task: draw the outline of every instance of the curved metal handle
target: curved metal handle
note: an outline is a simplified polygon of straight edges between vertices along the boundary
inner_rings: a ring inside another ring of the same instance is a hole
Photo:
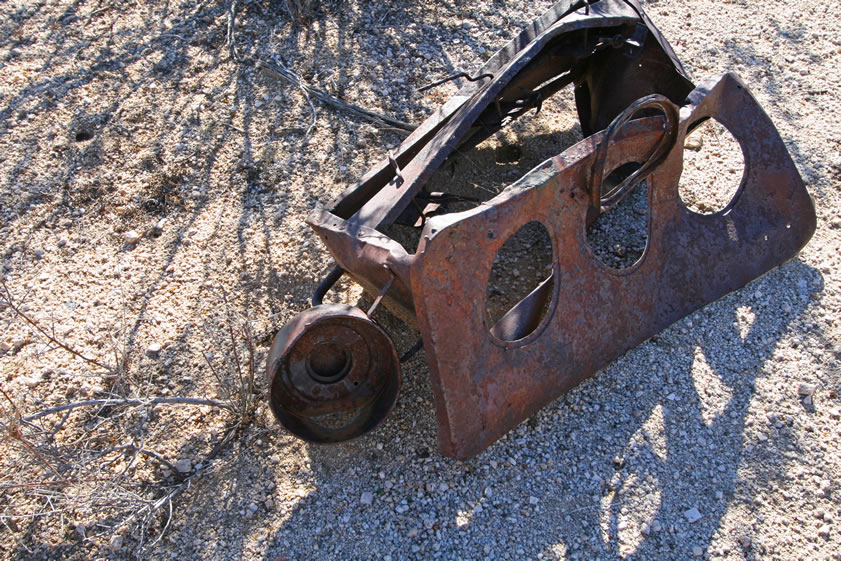
[[[605,135],[598,148],[594,165],[590,189],[591,205],[601,213],[608,211],[621,201],[635,185],[651,173],[652,169],[661,163],[663,159],[671,150],[677,140],[677,136],[679,118],[677,106],[664,96],[659,94],[652,94],[634,102],[613,120],[605,130]],[[664,135],[644,164],[625,179],[608,193],[602,197],[600,190],[604,174],[604,169],[607,159],[609,143],[627,121],[640,111],[648,108],[656,108],[663,112],[666,118],[666,126]]]
[[[323,298],[326,294],[335,284],[345,272],[343,268],[337,265],[333,267],[324,279],[318,285],[312,297],[312,306],[317,306],[322,304]]]

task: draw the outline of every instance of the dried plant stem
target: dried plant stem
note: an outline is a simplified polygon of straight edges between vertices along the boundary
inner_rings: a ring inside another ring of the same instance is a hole
[[[13,439],[21,443],[59,478],[62,477],[56,468],[36,449],[34,445],[24,438],[19,426],[21,419],[20,413],[17,406],[4,389],[0,388],[0,391],[10,404],[14,411],[14,418],[10,418],[10,422],[7,428],[7,434]]]
[[[54,335],[51,334],[19,307],[15,302],[4,280],[0,277],[0,286],[3,290],[2,297],[8,307],[17,315],[22,318],[41,334],[50,342],[77,357],[88,363],[98,367],[110,373],[114,373],[115,368],[83,354],[57,339]]]
[[[159,397],[148,399],[103,399],[89,400],[65,404],[44,410],[21,419],[22,421],[27,422],[52,414],[80,407],[93,406],[152,406],[162,404],[178,404],[208,406],[217,407],[229,410],[234,410],[230,405],[212,400],[198,398],[180,397]]]
[[[416,125],[390,117],[386,115],[369,110],[341,99],[325,91],[309,85],[295,72],[284,66],[280,66],[264,61],[257,61],[255,66],[258,70],[262,70],[285,80],[294,85],[310,96],[323,103],[379,125],[384,125],[392,128],[395,132],[406,135],[416,129]]]

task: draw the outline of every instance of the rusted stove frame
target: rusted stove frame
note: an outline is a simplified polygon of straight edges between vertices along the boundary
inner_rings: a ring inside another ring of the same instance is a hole
[[[815,229],[814,207],[798,172],[773,124],[737,76],[730,74],[694,87],[668,44],[634,0],[603,0],[591,2],[561,2],[489,60],[461,90],[361,180],[326,208],[314,211],[307,220],[339,264],[318,289],[313,307],[292,320],[277,335],[268,360],[272,408],[279,420],[297,436],[322,443],[346,440],[369,431],[388,414],[400,388],[400,363],[388,336],[357,308],[320,303],[324,292],[343,274],[348,274],[388,308],[420,331],[429,364],[442,454],[462,459],[474,456],[527,417],[622,354],[684,316],[734,290],[798,253]],[[543,163],[494,198],[467,211],[424,216],[439,200],[422,189],[433,173],[457,148],[475,145],[568,84],[573,84],[584,140]],[[745,172],[736,195],[722,211],[706,216],[688,210],[678,194],[685,135],[709,117],[721,122],[739,142],[745,158]],[[552,238],[552,275],[492,326],[485,309],[485,299],[494,257],[508,238],[533,220],[542,223]],[[586,239],[586,226],[644,179],[649,185],[648,243],[641,258],[628,269],[611,269],[595,257]],[[411,221],[422,215],[422,238],[413,254],[382,232],[400,218]],[[627,162],[639,167],[618,186],[606,188],[601,179]]]

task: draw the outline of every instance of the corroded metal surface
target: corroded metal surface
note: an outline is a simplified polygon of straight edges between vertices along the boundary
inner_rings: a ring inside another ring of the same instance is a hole
[[[359,182],[326,208],[314,211],[308,220],[339,265],[318,289],[315,302],[344,271],[421,334],[429,363],[442,454],[469,459],[547,403],[634,346],[685,315],[739,287],[797,254],[816,228],[813,204],[776,129],[740,80],[732,73],[694,88],[668,44],[634,0],[560,2],[472,75],[468,84]],[[345,306],[318,305],[294,318],[277,336],[269,360],[272,408],[279,420],[296,435],[318,442],[338,442],[369,431],[387,414],[399,390],[400,369],[391,341],[361,310]],[[427,181],[457,148],[477,144],[566,85],[573,85],[582,129],[589,137],[539,166],[496,197],[464,212],[423,216],[424,208],[444,206],[449,196],[424,192]],[[678,193],[685,135],[709,117],[718,120],[738,140],[745,158],[745,172],[736,195],[722,211],[704,216],[687,209]],[[485,301],[494,258],[508,239],[529,222],[540,222],[548,232],[552,247],[551,276],[494,323],[489,319]],[[640,259],[626,270],[611,269],[597,258],[588,244],[585,227],[644,179],[648,184],[648,242]],[[382,232],[400,217],[424,224],[418,248],[406,248]],[[628,162],[639,164],[637,171],[608,186],[601,179]]]
[[[369,431],[385,418],[395,402],[400,388],[400,368],[396,353],[389,337],[359,309],[339,304],[323,304],[302,312],[285,325],[275,338],[266,363],[270,385],[270,403],[275,416],[293,433],[306,440],[319,443],[328,443],[349,440]]]
[[[443,454],[461,458],[471,457],[553,399],[633,347],[694,310],[738,288],[795,255],[815,230],[815,216],[812,203],[779,134],[737,77],[728,74],[715,83],[704,84],[690,95],[690,103],[682,108],[677,140],[665,160],[648,175],[650,216],[648,245],[642,257],[630,269],[616,270],[605,266],[593,254],[586,239],[585,224],[590,204],[591,175],[603,133],[591,137],[542,165],[484,206],[462,213],[433,217],[428,221],[412,272],[416,308],[430,366],[437,408],[440,446]],[[539,220],[550,233],[554,249],[553,274],[555,290],[544,321],[525,337],[511,340],[496,335],[485,314],[484,299],[494,256],[507,238],[531,220]],[[746,167],[741,187],[731,203],[719,213],[704,216],[688,210],[678,195],[684,137],[689,127],[705,117],[714,117],[732,132],[744,150]],[[628,161],[643,161],[665,133],[633,122],[617,136],[608,151],[608,170]]]

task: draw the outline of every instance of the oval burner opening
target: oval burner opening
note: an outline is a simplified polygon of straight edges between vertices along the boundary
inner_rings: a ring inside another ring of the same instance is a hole
[[[649,209],[647,180],[638,183],[615,207],[599,216],[587,229],[587,240],[595,256],[606,266],[619,270],[629,268],[637,262],[644,253],[648,240],[648,221]],[[601,194],[607,194],[642,165],[638,163],[630,162],[619,166],[602,181]]]
[[[683,168],[678,187],[679,196],[688,209],[699,214],[713,214],[722,211],[728,207],[737,195],[741,185],[745,169],[744,155],[740,145],[727,128],[713,118],[709,118],[694,129],[685,139],[683,158]]]
[[[554,279],[552,273],[553,254],[551,237],[541,222],[533,221],[523,226],[507,240],[496,254],[486,290],[486,312],[491,334],[503,341],[515,341],[526,337],[539,327],[549,311],[554,291]]]

